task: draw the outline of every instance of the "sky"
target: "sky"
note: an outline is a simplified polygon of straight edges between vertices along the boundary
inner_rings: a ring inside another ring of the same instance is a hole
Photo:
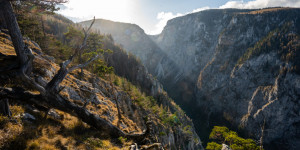
[[[95,16],[96,18],[128,23],[136,24],[143,28],[146,33],[152,35],[161,33],[168,20],[191,13],[192,13],[208,9],[236,8],[245,9],[249,9],[271,7],[300,7],[300,0],[230,0],[232,1],[224,0],[156,0],[69,0],[69,2],[63,5],[58,13],[62,14],[75,22],[78,22],[91,19]]]

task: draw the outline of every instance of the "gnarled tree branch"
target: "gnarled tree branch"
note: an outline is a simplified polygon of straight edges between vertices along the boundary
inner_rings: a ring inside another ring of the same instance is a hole
[[[82,64],[77,65],[69,68],[67,68],[69,64],[71,64],[73,60],[76,55],[81,55],[82,51],[86,45],[89,34],[89,32],[95,21],[95,17],[94,16],[94,20],[86,31],[84,30],[85,37],[81,45],[78,50],[75,50],[75,53],[67,60],[63,62],[60,66],[61,67],[59,71],[58,72],[47,85],[46,87],[47,91],[49,91],[53,93],[57,93],[59,90],[59,84],[63,81],[67,74],[79,68],[82,68],[86,66],[95,60],[99,58],[100,55],[96,55],[96,56],[92,58],[88,61]]]

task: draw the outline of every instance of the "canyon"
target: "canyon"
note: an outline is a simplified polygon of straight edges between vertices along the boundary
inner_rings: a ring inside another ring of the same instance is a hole
[[[239,9],[212,9],[190,14],[170,20],[160,35],[148,35],[137,25],[97,19],[93,28],[105,34],[111,34],[115,42],[134,55],[140,60],[150,73],[162,83],[163,87],[174,100],[193,120],[197,132],[203,142],[207,142],[210,129],[216,125],[225,125],[239,132],[245,136],[264,142],[264,149],[300,149],[300,143],[300,52],[300,8],[268,8],[255,10]],[[79,23],[85,27],[92,21],[87,21]]]

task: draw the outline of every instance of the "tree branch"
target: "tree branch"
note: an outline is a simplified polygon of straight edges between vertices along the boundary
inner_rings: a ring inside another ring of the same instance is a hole
[[[95,22],[95,16],[94,18],[88,29],[86,31],[83,27],[84,34],[85,36],[83,42],[79,48],[79,51],[83,51],[81,50],[84,49],[87,43],[87,40],[89,36],[89,32]]]
[[[90,60],[83,64],[80,64],[76,66],[74,66],[69,69],[68,68],[68,72],[71,72],[79,68],[81,68],[85,67],[95,60],[99,58],[100,56],[101,55],[96,55],[96,56],[90,59]]]
[[[72,68],[67,69],[67,67],[73,60],[75,56],[79,54],[80,56],[82,50],[86,45],[89,34],[88,34],[95,21],[95,16],[93,21],[87,30],[88,31],[84,31],[85,35],[84,39],[79,49],[75,51],[74,55],[72,55],[69,59],[65,61],[60,65],[61,67],[57,74],[53,77],[51,81],[47,84],[46,89],[51,92],[54,93],[59,91],[59,85],[64,79],[66,75],[70,72],[74,71],[75,69],[82,68],[86,66],[98,58],[99,58],[99,55],[96,56],[85,63],[84,64],[80,64],[76,66],[70,67]]]

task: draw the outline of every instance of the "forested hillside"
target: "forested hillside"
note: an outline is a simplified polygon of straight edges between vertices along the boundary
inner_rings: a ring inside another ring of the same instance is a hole
[[[67,19],[50,11],[43,11],[38,8],[34,10],[26,7],[32,3],[23,2],[19,4],[12,3],[16,14],[21,33],[24,37],[20,43],[24,42],[25,47],[28,51],[26,64],[19,64],[19,54],[13,39],[22,37],[10,36],[18,30],[12,30],[11,22],[4,15],[9,3],[2,2],[6,5],[1,5],[0,40],[0,92],[1,106],[0,127],[0,149],[126,149],[133,147],[144,149],[156,148],[161,149],[202,149],[201,141],[196,133],[192,122],[179,107],[168,96],[158,81],[150,75],[137,58],[126,52],[120,46],[116,45],[111,35],[105,35],[96,30],[92,31],[74,24]],[[32,69],[24,69],[32,60]],[[55,85],[52,90],[51,85]]]

